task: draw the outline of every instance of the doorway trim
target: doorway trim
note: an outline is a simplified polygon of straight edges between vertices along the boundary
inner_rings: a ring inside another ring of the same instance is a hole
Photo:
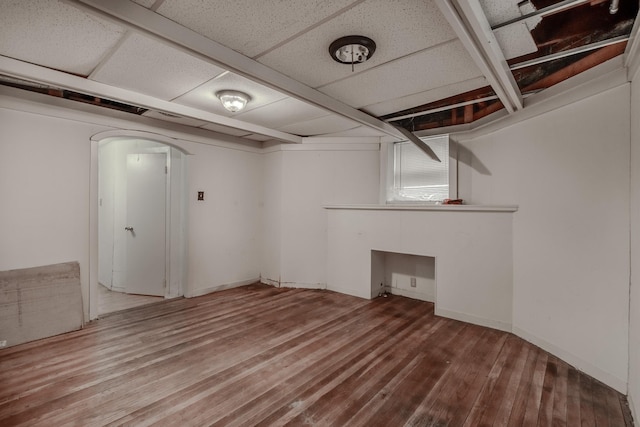
[[[89,218],[89,267],[88,320],[98,319],[98,270],[99,260],[98,253],[99,249],[98,232],[99,228],[98,217],[99,190],[98,185],[99,169],[99,143],[107,139],[143,139],[163,144],[176,149],[186,156],[192,154],[182,147],[179,140],[156,133],[132,130],[112,130],[97,133],[90,138],[90,182],[89,197],[90,201]],[[183,253],[183,264],[186,269],[186,253]],[[186,285],[183,281],[182,286],[183,293]],[[182,239],[186,239],[186,230],[183,235]],[[187,161],[182,166],[186,167]],[[181,231],[186,227],[180,227]]]

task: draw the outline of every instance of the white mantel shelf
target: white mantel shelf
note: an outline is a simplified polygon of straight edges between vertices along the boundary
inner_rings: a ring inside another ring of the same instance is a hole
[[[325,209],[348,210],[380,210],[403,211],[441,211],[464,212],[515,212],[519,209],[517,205],[329,205],[324,207]]]

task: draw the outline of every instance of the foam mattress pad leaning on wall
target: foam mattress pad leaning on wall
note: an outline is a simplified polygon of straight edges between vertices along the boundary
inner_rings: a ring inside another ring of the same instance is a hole
[[[0,272],[0,342],[6,341],[6,346],[11,346],[64,333],[82,328],[83,322],[83,315],[80,279],[80,268],[78,262],[71,262],[52,265],[5,271]]]

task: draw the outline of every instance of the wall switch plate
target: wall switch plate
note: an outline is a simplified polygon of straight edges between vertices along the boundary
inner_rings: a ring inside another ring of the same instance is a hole
[[[7,346],[7,340],[0,340],[0,348],[3,348]]]
[[[197,200],[199,201],[203,201],[204,199],[204,191],[198,191],[197,196]]]
[[[410,280],[410,286],[415,288],[416,286],[416,279],[415,277],[411,277]]]

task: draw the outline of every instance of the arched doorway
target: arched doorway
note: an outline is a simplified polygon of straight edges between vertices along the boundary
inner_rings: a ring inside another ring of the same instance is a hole
[[[183,296],[186,279],[184,231],[186,227],[186,201],[185,197],[186,153],[173,140],[155,135],[138,132],[116,134],[107,132],[95,136],[92,140],[92,177],[92,185],[90,297],[89,306],[90,318],[97,318],[99,314],[154,300],[138,296],[145,295],[167,298]],[[101,295],[117,296],[113,310],[99,300]]]

